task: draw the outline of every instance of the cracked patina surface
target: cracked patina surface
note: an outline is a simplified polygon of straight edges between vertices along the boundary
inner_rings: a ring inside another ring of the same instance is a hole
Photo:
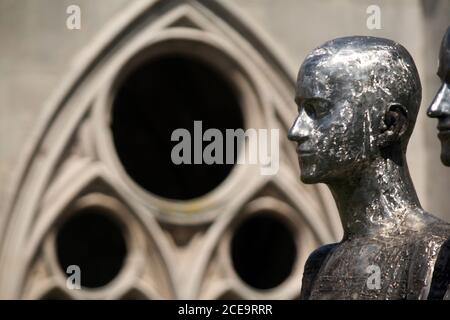
[[[311,254],[305,266],[301,297],[307,299],[442,299],[449,281],[450,226],[424,211],[420,204],[410,177],[405,154],[409,138],[413,130],[421,99],[421,86],[417,70],[413,60],[405,48],[390,40],[380,38],[355,36],[336,39],[328,42],[312,51],[306,58],[299,71],[295,98],[299,113],[289,133],[289,139],[296,141],[302,181],[306,183],[324,183],[328,185],[336,201],[345,235],[341,242],[320,247]],[[375,288],[367,284],[371,274],[366,271],[374,265],[379,269],[379,284]]]

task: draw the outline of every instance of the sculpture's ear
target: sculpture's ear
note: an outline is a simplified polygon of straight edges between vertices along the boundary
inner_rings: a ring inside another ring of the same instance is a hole
[[[394,143],[399,143],[406,132],[407,131],[409,122],[407,109],[402,105],[397,103],[393,103],[388,106],[385,114],[383,126],[381,131],[380,142],[380,147],[387,147]]]

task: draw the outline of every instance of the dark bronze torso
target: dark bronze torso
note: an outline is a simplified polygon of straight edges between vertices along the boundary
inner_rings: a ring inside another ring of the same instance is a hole
[[[308,260],[305,270],[301,298],[307,299],[442,299],[450,280],[450,226],[437,220],[418,230],[410,229],[401,231],[395,235],[389,234],[388,236],[380,234],[344,240],[340,243],[324,246],[315,251]],[[374,265],[379,267],[380,273],[380,288],[376,289],[367,285],[368,280],[371,275],[367,268]]]

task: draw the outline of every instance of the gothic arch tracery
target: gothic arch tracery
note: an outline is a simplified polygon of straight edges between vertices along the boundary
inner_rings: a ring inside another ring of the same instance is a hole
[[[0,227],[3,233],[0,261],[0,297],[51,298],[167,299],[172,298],[295,298],[299,294],[303,264],[309,252],[321,243],[334,241],[338,234],[333,206],[329,203],[329,195],[320,187],[302,185],[298,182],[296,157],[289,143],[282,141],[296,110],[292,100],[293,77],[264,38],[244,21],[235,10],[215,1],[149,1],[138,3],[119,16],[78,59],[76,68],[49,102],[20,164],[13,197]],[[158,196],[144,189],[129,176],[117,154],[111,134],[111,105],[118,87],[126,80],[129,73],[146,61],[174,53],[195,58],[212,67],[230,83],[239,100],[245,128],[279,128],[281,133],[280,170],[276,176],[261,176],[257,166],[241,165],[235,166],[224,181],[208,193],[190,200],[174,201]],[[69,290],[65,285],[65,276],[55,251],[59,229],[72,216],[85,209],[107,211],[123,229],[127,252],[119,274],[107,284],[95,289]],[[269,288],[261,289],[251,285],[236,271],[230,253],[230,246],[236,231],[244,223],[263,214],[274,217],[292,238],[295,245],[295,258],[288,276]]]

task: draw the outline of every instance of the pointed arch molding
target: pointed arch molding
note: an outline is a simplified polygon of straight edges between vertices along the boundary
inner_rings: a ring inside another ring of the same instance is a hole
[[[296,210],[319,243],[335,239],[336,235],[329,198],[320,188],[302,186],[288,176],[297,176],[297,170],[286,161],[280,162],[282,176],[274,177],[260,176],[258,168],[242,166],[233,169],[230,175],[219,187],[202,197],[184,202],[166,200],[150,194],[133,183],[123,170],[114,151],[108,126],[110,101],[113,90],[132,66],[138,61],[141,53],[162,54],[171,50],[180,50],[187,54],[196,55],[215,67],[233,82],[242,97],[242,106],[245,126],[256,128],[280,128],[281,136],[287,131],[296,109],[292,100],[294,84],[294,68],[288,66],[279,51],[256,25],[244,19],[236,9],[217,0],[144,0],[135,3],[110,22],[78,57],[71,72],[48,102],[22,156],[18,161],[17,169],[9,187],[12,191],[4,213],[0,217],[0,298],[21,298],[27,271],[38,251],[47,231],[59,214],[54,209],[61,201],[70,202],[78,191],[73,187],[86,176],[86,184],[95,178],[110,186],[117,198],[130,208],[136,218],[150,234],[159,252],[168,277],[168,285],[173,297],[196,298],[201,285],[206,267],[226,228],[240,209],[238,203],[267,185],[277,188]],[[176,284],[187,276],[177,269],[176,256],[172,253],[170,241],[166,239],[160,223],[179,225],[210,224],[201,256],[195,263],[198,272],[184,286]],[[292,151],[281,149],[281,157],[293,157]],[[73,177],[73,172],[83,172],[77,177]]]

